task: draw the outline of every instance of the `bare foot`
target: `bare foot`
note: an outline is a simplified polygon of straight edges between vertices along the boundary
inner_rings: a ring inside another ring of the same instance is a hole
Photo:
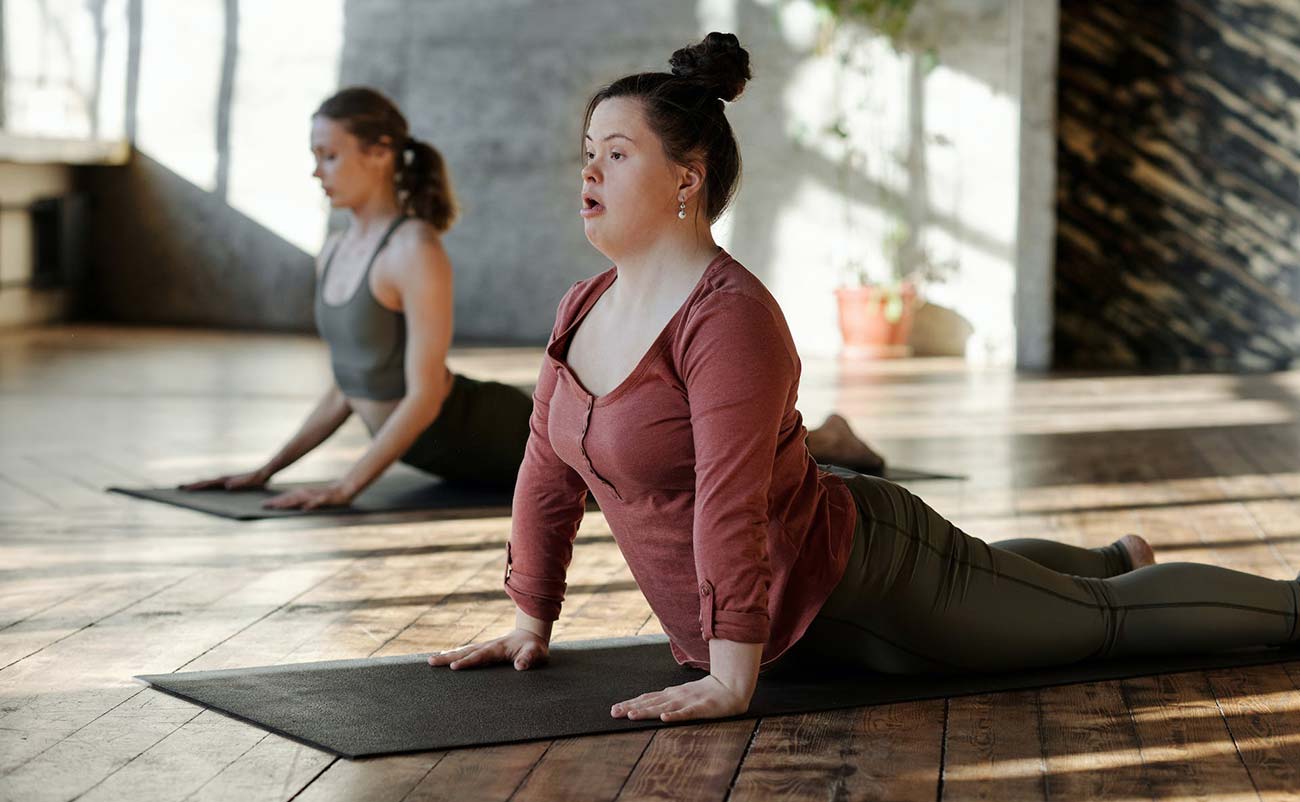
[[[1152,548],[1146,540],[1137,534],[1127,534],[1121,537],[1118,541],[1128,554],[1134,570],[1147,566],[1155,564],[1155,556]]]
[[[836,464],[856,470],[877,473],[884,469],[885,460],[854,433],[847,420],[837,413],[831,413],[820,427],[808,433],[807,444],[809,450],[818,462]]]

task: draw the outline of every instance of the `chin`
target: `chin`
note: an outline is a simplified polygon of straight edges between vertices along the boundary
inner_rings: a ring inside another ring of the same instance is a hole
[[[611,252],[610,244],[605,236],[604,238],[598,230],[594,230],[594,227],[589,223],[584,227],[586,236],[589,242],[595,249],[608,258],[613,259]]]

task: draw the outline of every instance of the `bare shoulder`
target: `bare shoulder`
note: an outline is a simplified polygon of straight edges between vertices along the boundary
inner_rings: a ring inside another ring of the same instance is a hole
[[[442,242],[441,236],[435,227],[426,221],[418,219],[411,219],[399,226],[393,234],[385,253],[386,271],[396,278],[412,278],[432,275],[436,277],[449,273],[451,264]]]

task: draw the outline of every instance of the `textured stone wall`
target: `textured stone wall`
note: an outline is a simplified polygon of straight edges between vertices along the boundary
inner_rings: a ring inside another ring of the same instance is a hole
[[[1066,0],[1061,4],[1054,358],[1057,367],[1256,370],[1284,367],[1300,352],[1300,5],[1282,0],[1183,0],[1166,3]]]

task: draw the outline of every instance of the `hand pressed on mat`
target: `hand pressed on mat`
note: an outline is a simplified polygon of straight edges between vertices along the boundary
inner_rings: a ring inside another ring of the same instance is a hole
[[[612,717],[633,720],[656,718],[666,722],[719,718],[742,714],[748,709],[750,699],[724,685],[720,680],[711,675],[695,681],[653,692],[613,705],[610,712]]]
[[[511,661],[516,670],[525,670],[545,663],[549,655],[549,641],[552,623],[531,617],[516,609],[516,629],[505,635],[492,640],[434,654],[427,659],[430,666],[448,666],[453,670],[478,667]]]
[[[612,717],[632,720],[654,718],[667,722],[720,718],[742,714],[747,710],[755,690],[763,647],[762,643],[748,643],[713,639],[709,641],[710,655],[710,675],[701,679],[649,693],[613,705],[610,712]]]
[[[263,469],[243,473],[226,475],[179,485],[178,489],[186,491],[213,490],[220,489],[228,491],[251,490],[263,488],[270,479],[270,474]]]
[[[295,509],[310,510],[323,507],[347,506],[355,495],[337,483],[326,485],[298,488],[275,496],[263,503],[263,509]]]

